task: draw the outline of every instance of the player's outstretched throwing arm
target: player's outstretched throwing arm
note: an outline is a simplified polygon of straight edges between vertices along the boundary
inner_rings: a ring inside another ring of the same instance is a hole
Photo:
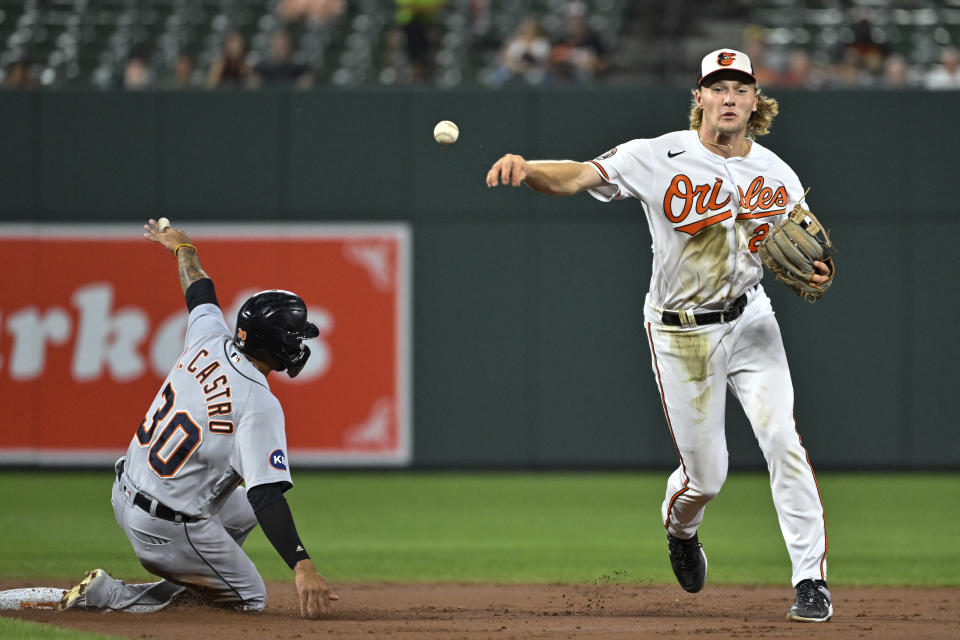
[[[501,184],[516,187],[525,184],[534,190],[543,194],[566,196],[599,186],[604,183],[603,179],[591,164],[566,160],[556,161],[547,161],[541,160],[529,161],[521,156],[507,153],[493,164],[486,177],[487,187],[495,187]]]

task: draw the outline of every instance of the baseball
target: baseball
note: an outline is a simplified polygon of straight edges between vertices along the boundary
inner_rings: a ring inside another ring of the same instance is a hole
[[[165,217],[158,218],[157,226],[159,231],[162,232],[171,227],[169,219]]]
[[[434,139],[439,143],[443,145],[451,145],[457,141],[459,134],[459,130],[456,124],[448,120],[444,120],[437,123],[434,129]]]

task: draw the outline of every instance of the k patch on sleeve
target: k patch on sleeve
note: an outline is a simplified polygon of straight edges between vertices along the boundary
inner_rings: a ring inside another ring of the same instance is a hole
[[[280,449],[275,449],[269,456],[269,463],[273,468],[284,471],[288,470],[287,459],[284,451]]]

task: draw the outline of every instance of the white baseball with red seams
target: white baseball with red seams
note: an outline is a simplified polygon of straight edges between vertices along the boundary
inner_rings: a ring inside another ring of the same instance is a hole
[[[459,129],[457,125],[451,121],[447,120],[443,120],[436,124],[433,132],[434,138],[437,142],[443,145],[450,145],[456,142],[459,136]]]
[[[630,198],[641,200],[653,242],[653,263],[650,289],[646,297],[645,316],[653,367],[668,426],[682,463],[669,478],[662,513],[667,532],[679,538],[690,538],[700,525],[706,504],[717,495],[727,475],[728,463],[724,421],[727,387],[742,404],[765,457],[770,473],[773,499],[792,563],[793,585],[806,578],[826,580],[826,534],[818,486],[795,425],[793,387],[777,321],[760,282],[763,270],[756,253],[760,240],[804,195],[798,176],[778,156],[755,141],[746,156],[726,158],[710,151],[695,130],[672,132],[654,139],[629,140],[591,162],[606,183],[589,191],[601,201]],[[697,326],[694,314],[723,310],[743,294],[747,297],[743,314],[731,321]],[[683,326],[663,324],[663,312],[676,312]]]

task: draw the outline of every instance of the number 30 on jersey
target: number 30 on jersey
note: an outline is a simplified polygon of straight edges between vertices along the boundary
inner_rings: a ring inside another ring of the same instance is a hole
[[[165,419],[173,407],[177,395],[169,381],[162,390],[163,403],[154,413],[147,428],[147,417],[140,423],[136,433],[137,440],[141,447],[149,446],[153,439],[148,458],[150,466],[158,476],[165,478],[173,477],[202,442],[202,430],[186,411],[177,411],[153,440],[157,428]]]

